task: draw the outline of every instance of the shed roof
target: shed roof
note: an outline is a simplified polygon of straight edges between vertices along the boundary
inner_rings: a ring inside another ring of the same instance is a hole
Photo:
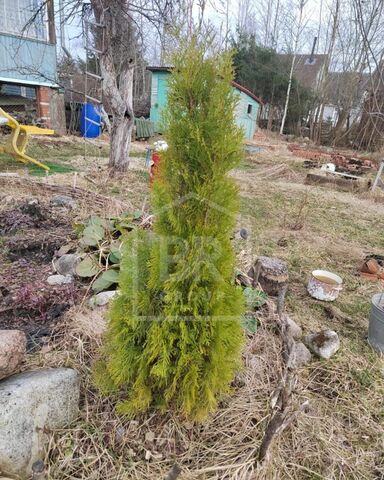
[[[251,91],[242,85],[234,81],[231,82],[231,83],[233,87],[244,93],[254,100],[260,104],[263,104],[262,100]],[[148,66],[147,69],[148,70],[152,72],[171,72],[172,68],[173,67],[167,66]]]

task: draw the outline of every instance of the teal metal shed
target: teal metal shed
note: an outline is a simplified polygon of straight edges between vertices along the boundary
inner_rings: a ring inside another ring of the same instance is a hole
[[[244,135],[246,139],[252,139],[257,129],[257,122],[258,116],[262,103],[260,99],[250,91],[236,82],[232,82],[232,85],[239,97],[239,101],[235,113],[237,124],[244,129]],[[155,132],[162,133],[161,116],[161,111],[165,108],[167,101],[169,76],[171,71],[170,67],[157,67],[147,67],[152,72],[151,91],[151,98],[150,119],[154,124]]]

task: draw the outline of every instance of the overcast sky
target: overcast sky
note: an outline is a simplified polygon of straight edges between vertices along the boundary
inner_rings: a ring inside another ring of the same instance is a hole
[[[307,30],[303,40],[299,47],[300,52],[308,52],[311,48],[313,38],[317,33],[320,16],[320,10],[321,0],[308,0],[305,7],[304,16],[306,22]],[[84,57],[82,31],[80,15],[68,21],[65,27],[65,43],[67,48],[71,51],[74,56]],[[225,10],[225,3],[219,0],[215,0],[207,5],[205,15],[205,19],[210,21],[219,30],[221,26],[224,36],[225,30],[226,19]],[[229,26],[231,31],[235,31],[238,16],[239,6],[239,0],[229,0]],[[194,6],[194,17],[198,18],[198,7]],[[320,44],[317,47],[317,53],[324,53],[320,50],[325,47]],[[261,3],[255,0],[253,5],[260,7]],[[326,0],[323,0],[323,13],[326,8]],[[55,0],[55,4],[58,11],[59,0]],[[59,22],[57,22],[57,28],[59,28]],[[62,0],[64,4],[66,0]]]

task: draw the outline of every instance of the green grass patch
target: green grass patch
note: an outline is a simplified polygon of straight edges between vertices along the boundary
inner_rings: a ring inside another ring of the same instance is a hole
[[[48,144],[37,143],[34,139],[30,144],[28,151],[29,155],[38,159],[43,158],[47,158],[54,160],[68,160],[73,157],[85,155],[89,157],[109,157],[109,148],[105,145],[100,146],[87,143],[79,142],[69,143],[71,142],[59,142],[55,143],[51,142]]]
[[[33,176],[37,176],[41,177],[46,175],[46,171],[42,168],[36,165],[31,163],[25,164],[17,160],[10,156],[6,155],[0,155],[0,171],[16,171],[22,168],[28,169],[29,175]],[[48,161],[41,161],[42,163],[50,168],[49,175],[55,174],[66,173],[70,172],[75,171],[74,167],[68,164],[60,162]]]
[[[50,168],[48,175],[68,173],[76,170],[74,167],[68,164],[52,162],[51,161],[43,162],[43,163]],[[37,176],[41,177],[46,175],[46,171],[34,164],[28,164],[27,168],[31,176]]]

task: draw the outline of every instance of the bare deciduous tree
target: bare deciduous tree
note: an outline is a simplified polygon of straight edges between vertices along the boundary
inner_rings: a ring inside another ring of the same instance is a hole
[[[292,84],[294,70],[296,59],[298,52],[298,47],[301,35],[303,31],[304,15],[304,8],[308,0],[299,0],[299,2],[297,5],[298,13],[295,31],[294,35],[293,54],[292,58],[290,71],[286,98],[283,115],[280,128],[280,134],[283,134],[285,123],[287,116],[289,102]]]

